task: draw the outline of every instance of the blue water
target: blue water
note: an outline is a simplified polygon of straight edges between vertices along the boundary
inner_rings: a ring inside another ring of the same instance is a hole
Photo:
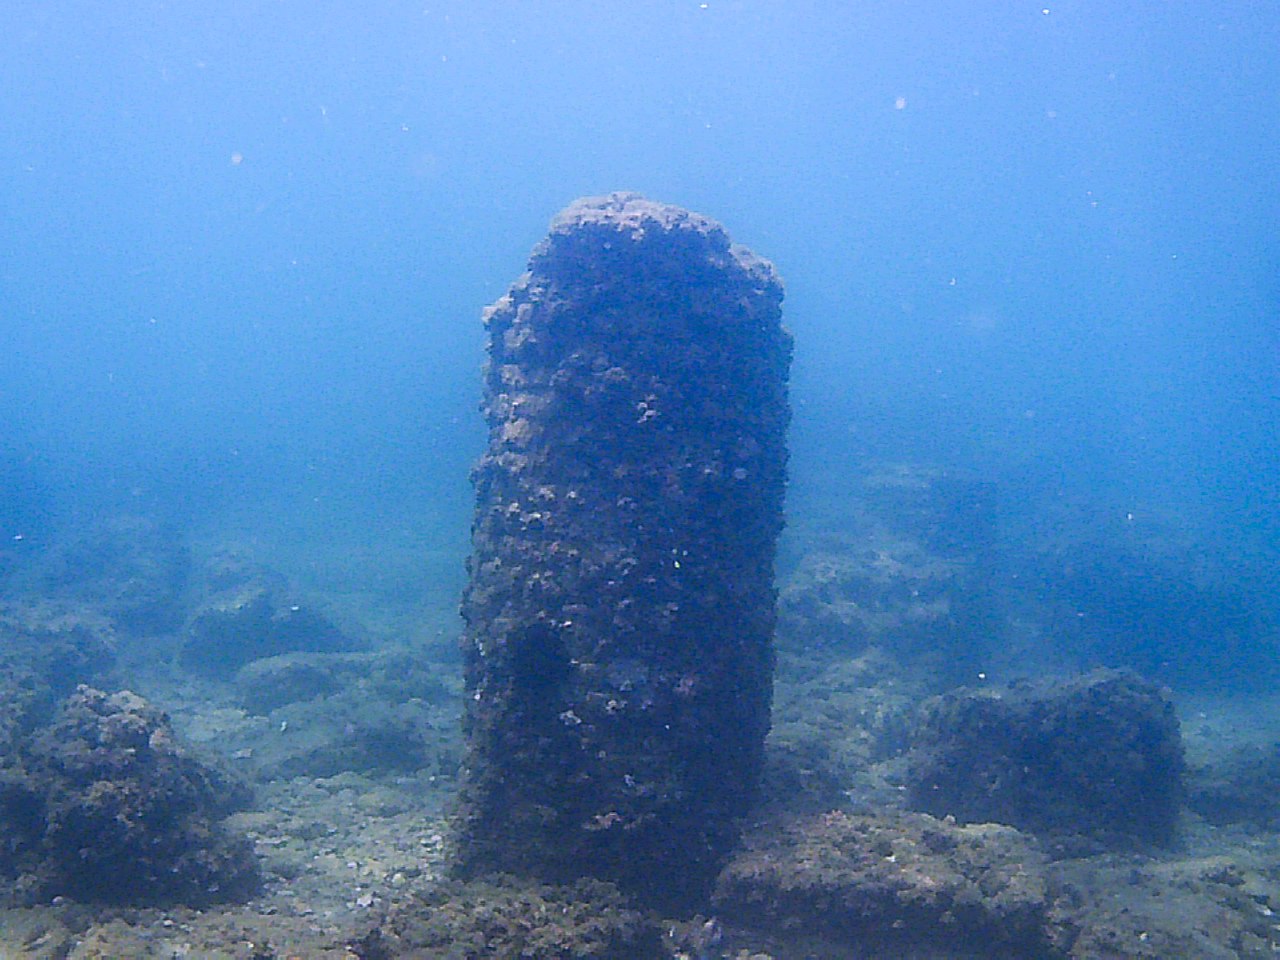
[[[1194,531],[1200,549],[1267,569],[1280,526],[1280,326],[1276,224],[1280,222],[1280,9],[1268,3],[934,2],[397,2],[5,2],[0,13],[0,535],[25,539],[84,517],[127,510],[201,525],[232,515],[266,525],[430,517],[441,537],[465,550],[469,466],[484,444],[477,404],[484,341],[478,313],[517,275],[552,214],[576,196],[628,188],[720,218],[734,238],[775,261],[787,283],[786,321],[795,334],[792,513],[840,495],[849,477],[869,461],[914,461],[992,481],[1011,512],[1082,499],[1119,523],[1172,514]]]

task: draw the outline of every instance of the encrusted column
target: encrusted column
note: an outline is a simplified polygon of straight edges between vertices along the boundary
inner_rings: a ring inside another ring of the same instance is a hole
[[[629,193],[578,200],[559,215],[531,257],[528,270],[485,314],[489,352],[483,397],[490,442],[473,475],[477,499],[469,582],[464,599],[468,753],[455,834],[455,868],[463,876],[501,870],[559,881],[587,875],[611,880],[653,904],[693,904],[703,895],[736,838],[735,819],[746,811],[756,790],[770,718],[775,544],[783,523],[791,336],[780,324],[782,287],[771,264],[732,244],[720,225],[704,217]]]

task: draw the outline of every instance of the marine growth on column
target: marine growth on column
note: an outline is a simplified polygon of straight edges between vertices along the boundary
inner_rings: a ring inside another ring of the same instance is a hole
[[[691,906],[704,895],[736,839],[735,821],[749,809],[760,778],[772,689],[775,545],[783,523],[791,337],[781,324],[782,285],[772,265],[731,242],[721,226],[702,216],[629,193],[579,200],[556,217],[521,278],[485,314],[488,342],[483,407],[489,430],[488,448],[474,469],[476,504],[468,583],[463,600],[468,752],[455,831],[455,871],[465,877],[496,870],[560,881],[588,876],[611,880],[652,905]]]

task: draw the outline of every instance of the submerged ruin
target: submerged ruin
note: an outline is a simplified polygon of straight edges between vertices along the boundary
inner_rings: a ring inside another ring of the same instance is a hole
[[[488,347],[483,406],[489,429],[489,446],[474,470],[476,501],[469,583],[464,594],[467,758],[455,833],[455,870],[462,877],[501,871],[561,882],[587,876],[610,880],[651,904],[690,904],[705,896],[737,837],[736,823],[756,794],[770,718],[775,610],[774,553],[783,522],[791,337],[781,324],[782,286],[772,264],[731,243],[722,227],[705,217],[629,193],[578,200],[556,217],[521,278],[485,313]]]

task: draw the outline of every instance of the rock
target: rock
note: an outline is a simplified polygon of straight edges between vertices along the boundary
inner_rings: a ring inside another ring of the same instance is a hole
[[[292,653],[250,661],[237,672],[234,683],[242,703],[250,712],[266,715],[286,704],[310,701],[348,691],[367,698],[396,703],[419,699],[435,704],[451,703],[460,696],[449,666],[433,659],[423,649],[407,647],[389,647],[373,651],[354,653]]]
[[[6,864],[20,888],[46,898],[60,895],[80,900],[136,905],[202,904],[245,897],[257,890],[259,879],[250,843],[226,833],[219,821],[233,808],[247,803],[248,789],[228,775],[193,758],[177,743],[165,715],[128,690],[111,695],[82,685],[64,704],[56,722],[36,735],[23,753],[21,770],[11,767],[0,794],[6,836],[22,855]]]
[[[252,714],[266,715],[286,704],[310,701],[337,693],[352,680],[341,667],[347,664],[334,661],[344,655],[299,653],[291,653],[251,660],[237,671],[234,680],[240,701]]]
[[[1044,858],[1016,829],[995,825],[963,825],[915,813],[850,814],[831,812],[767,825],[750,833],[744,850],[735,855],[717,879],[712,907],[723,920],[790,944],[811,938],[830,955],[902,955],[930,949],[956,955],[1039,957],[1045,955],[1049,944],[1046,922],[1049,899],[1043,874]]]
[[[0,605],[0,760],[12,752],[24,738],[50,719],[58,702],[82,683],[102,682],[115,664],[115,634],[109,621],[92,611],[56,603]]]
[[[1178,718],[1166,691],[1125,671],[1097,671],[1071,680],[1018,683],[1005,690],[959,690],[927,701],[915,736],[907,783],[910,806],[939,816],[952,815],[964,822],[997,822],[1060,838],[1085,837],[1110,847],[1168,843],[1172,840],[1183,798],[1183,755]]]
[[[757,790],[769,722],[774,616],[773,559],[783,520],[791,338],[780,323],[781,285],[771,265],[730,242],[722,227],[704,217],[628,193],[578,201],[557,217],[522,277],[485,314],[489,338],[484,401],[491,440],[473,475],[477,496],[469,583],[463,600],[468,755],[456,829],[460,876],[503,870],[559,881],[591,874],[653,901],[686,904],[705,895]]]
[[[460,751],[456,709],[443,710],[420,700],[395,703],[350,691],[313,700],[288,704],[272,712],[268,732],[254,742],[244,762],[261,780],[299,777],[331,777],[349,771],[371,775],[425,772],[446,776],[456,775]]]
[[[329,652],[356,649],[360,643],[347,635],[315,607],[290,593],[279,579],[263,575],[254,575],[245,580],[231,582],[203,603],[189,619],[180,653],[181,661],[185,667],[207,676],[228,680],[240,667],[254,660],[294,652]]]
[[[1057,952],[1070,960],[1168,960],[1175,957],[1202,960],[1263,960],[1280,952],[1280,932],[1274,919],[1280,907],[1280,888],[1275,879],[1274,859],[1260,870],[1252,851],[1235,851],[1232,855],[1163,860],[1138,856],[1109,854],[1085,859],[1050,862],[1046,873],[1055,898],[1050,911],[1051,940]]]
[[[993,483],[952,471],[931,469],[899,463],[873,463],[857,485],[856,495],[871,514],[892,529],[917,540],[926,551],[955,560],[962,558],[983,559],[996,548],[997,489]]]
[[[462,957],[482,957],[490,960],[664,960],[671,955],[662,949],[660,931],[621,896],[616,886],[588,879],[564,886],[541,884],[507,877],[467,883],[447,882],[434,885],[396,905],[380,928],[360,938],[356,956],[424,960],[451,960]]]
[[[1190,809],[1214,825],[1247,824],[1262,830],[1273,830],[1280,822],[1280,792],[1276,789],[1280,781],[1280,743],[1247,744],[1224,751],[1216,748],[1212,760],[1189,765],[1187,803]]]
[[[1028,960],[1132,960],[1264,958],[1280,947],[1274,916],[1280,902],[1272,858],[1256,855],[1158,859],[1144,856],[1111,854],[1049,862],[1031,838],[1009,827],[990,824],[962,825],[920,814],[887,812],[869,816],[832,813],[761,825],[749,834],[745,849],[733,858],[718,880],[713,905],[735,942],[784,944],[778,955],[804,957],[908,957],[967,958],[1016,957]]]
[[[821,524],[789,531],[791,560],[781,581],[778,609],[778,650],[806,657],[845,658],[873,651],[890,657],[916,678],[938,691],[972,678],[988,649],[997,623],[992,585],[995,580],[995,493],[989,484],[905,465],[872,465],[863,476],[848,478],[842,502],[823,506]]]
[[[462,693],[450,667],[431,660],[422,649],[405,647],[350,654],[290,654],[253,661],[240,669],[234,681],[242,703],[254,714],[269,717],[269,724],[249,727],[257,735],[234,743],[243,761],[259,778],[330,777],[349,770],[372,775],[424,772],[453,777],[461,754],[457,717]]]
[[[942,678],[954,678],[966,671],[972,676],[971,662],[988,638],[977,628],[973,569],[964,561],[952,560],[930,553],[913,540],[882,535],[877,541],[865,538],[839,546],[828,544],[804,555],[783,583],[779,598],[779,644],[782,649],[830,658],[858,656],[872,650],[890,656],[938,689]]]

